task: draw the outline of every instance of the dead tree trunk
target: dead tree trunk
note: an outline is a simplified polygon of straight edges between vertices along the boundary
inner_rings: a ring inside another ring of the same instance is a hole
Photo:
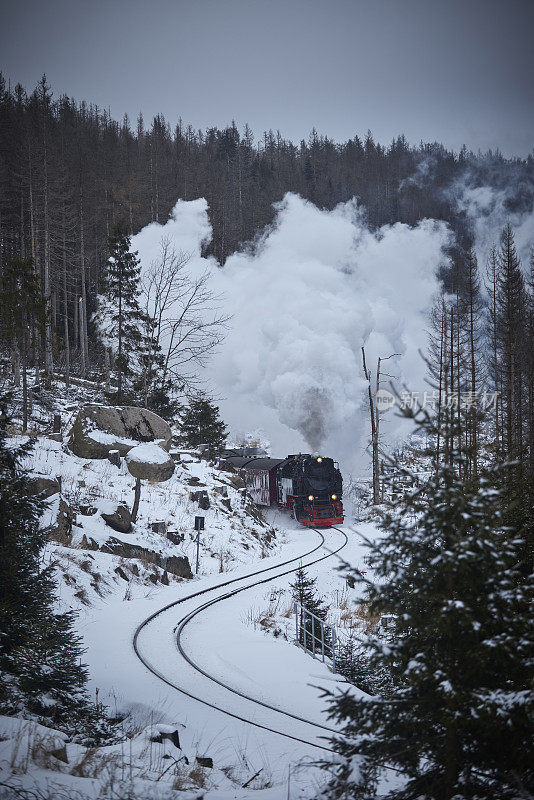
[[[81,297],[80,320],[80,326],[81,338],[80,345],[82,353],[82,377],[84,377],[89,364],[87,324],[87,307],[86,284],[85,251],[84,224],[83,195],[80,193],[80,257]]]
[[[365,377],[368,383],[368,392],[370,413],[371,425],[372,464],[373,504],[377,505],[380,501],[379,473],[378,450],[378,435],[375,412],[375,405],[373,397],[373,393],[371,387],[371,376],[367,368],[364,347],[362,346],[363,369]],[[377,379],[379,374],[377,369]]]
[[[64,373],[66,388],[70,389],[70,350],[69,331],[68,308],[67,273],[67,257],[66,234],[66,218],[65,201],[63,204],[63,226],[62,249],[62,283],[63,305],[64,331],[65,363],[65,368]]]
[[[138,513],[140,500],[141,490],[141,480],[138,476],[136,479],[134,497],[134,501],[131,514],[131,519],[134,524],[136,522]]]

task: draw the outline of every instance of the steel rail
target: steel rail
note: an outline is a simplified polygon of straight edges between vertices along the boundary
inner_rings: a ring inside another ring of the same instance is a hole
[[[148,670],[165,683],[186,696],[233,718],[264,730],[307,745],[327,751],[334,752],[331,748],[279,731],[231,712],[192,694],[168,679],[141,654],[138,641],[141,631],[151,622],[162,613],[189,600],[215,590],[280,568],[311,555],[322,547],[325,541],[323,534],[314,528],[321,538],[320,544],[303,554],[276,565],[238,577],[198,591],[166,605],[146,618],[135,630],[133,638],[133,649],[139,659]],[[283,573],[278,573],[258,582],[239,588],[240,591],[265,583],[296,571],[298,566]],[[347,544],[348,539],[345,533],[336,528],[345,537],[345,541],[341,548],[305,565],[309,566],[323,560],[338,552]],[[277,713],[286,713],[274,707],[269,707]],[[309,724],[318,727],[324,727],[311,722],[304,720]],[[252,702],[258,702],[251,698],[247,698]],[[212,602],[217,602],[218,597]]]
[[[332,733],[338,733],[337,729],[332,728],[294,714],[250,696],[230,686],[207,672],[189,657],[182,646],[181,635],[185,627],[197,614],[223,600],[233,597],[243,591],[271,581],[278,577],[282,577],[297,570],[292,569],[282,573],[234,590],[211,600],[196,608],[179,621],[175,629],[176,633],[176,641],[178,649],[183,658],[197,671],[213,682],[233,693],[270,710],[274,710],[286,716]],[[334,555],[346,546],[348,539],[345,533],[336,528],[345,537],[345,541],[339,548],[316,560],[307,565],[315,564]]]

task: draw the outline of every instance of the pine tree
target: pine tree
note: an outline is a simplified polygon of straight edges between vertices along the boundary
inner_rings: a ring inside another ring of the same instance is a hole
[[[528,399],[528,438],[529,460],[529,471],[531,476],[534,476],[534,245],[530,252],[530,266],[528,282],[527,305],[526,360],[527,389]]]
[[[295,572],[295,581],[290,586],[292,593],[293,601],[297,603],[302,607],[313,614],[324,622],[327,617],[327,608],[322,601],[318,593],[316,586],[317,578],[309,578],[302,566]],[[310,650],[312,645],[317,646],[317,640],[313,640],[313,630],[315,626],[310,618],[301,611],[299,627],[299,643],[307,646]],[[330,638],[326,636],[325,641],[328,647],[330,647]],[[314,634],[319,635],[316,629]]]
[[[114,357],[114,368],[117,378],[117,388],[116,399],[119,404],[124,402],[127,384],[131,387],[133,376],[141,371],[140,363],[145,345],[144,329],[148,323],[139,305],[139,289],[140,262],[136,253],[130,251],[131,238],[124,223],[117,223],[109,240],[109,256],[104,277],[104,292],[99,298],[99,307],[94,319],[105,346],[111,349]]]
[[[183,417],[181,428],[184,441],[186,446],[194,448],[202,444],[207,444],[211,453],[218,454],[224,447],[227,435],[227,428],[225,424],[219,417],[219,408],[212,403],[208,397],[201,396],[191,401]]]
[[[326,796],[330,798],[375,798],[377,782],[388,766],[400,771],[405,780],[386,795],[392,800],[423,798],[430,800],[479,800],[529,797],[534,790],[534,770],[530,747],[534,701],[531,680],[533,663],[534,627],[531,611],[534,596],[532,576],[521,575],[522,536],[504,526],[500,471],[480,472],[478,483],[458,478],[462,452],[456,446],[451,463],[442,463],[427,481],[408,497],[404,508],[384,515],[385,536],[369,544],[369,561],[375,579],[367,585],[371,613],[393,615],[394,625],[387,642],[377,636],[369,638],[369,660],[374,671],[386,670],[391,677],[393,692],[383,697],[361,698],[345,693],[331,698],[331,716],[343,725],[343,738],[336,738],[333,744],[339,755]],[[419,417],[420,426],[427,435],[436,436],[435,425],[428,417]]]
[[[45,724],[52,724],[73,734],[95,736],[106,735],[107,726],[100,714],[88,701],[86,693],[87,669],[81,662],[82,649],[80,637],[73,631],[73,613],[55,614],[53,608],[55,599],[53,565],[42,567],[42,552],[48,536],[38,524],[46,503],[42,498],[31,494],[29,483],[20,463],[32,453],[34,441],[13,447],[8,442],[8,396],[0,399],[0,690],[0,711],[7,714],[30,713]]]
[[[510,223],[502,231],[500,248],[497,255],[498,270],[497,279],[497,338],[499,359],[501,364],[503,421],[504,434],[503,443],[504,456],[510,460],[516,459],[523,462],[523,386],[522,382],[523,370],[523,339],[525,331],[525,287],[519,259],[516,252],[513,233]]]
[[[462,325],[466,344],[466,359],[469,363],[467,383],[470,402],[466,405],[465,418],[467,465],[467,475],[476,477],[478,470],[478,455],[480,430],[479,392],[482,381],[481,334],[481,323],[483,308],[480,279],[475,252],[471,249],[466,252],[464,271],[465,295],[463,303]]]
[[[361,649],[353,632],[351,631],[348,636],[342,640],[338,637],[336,656],[336,672],[345,677],[349,682],[360,686],[362,689],[367,690],[362,681],[363,676],[359,668],[359,658]]]

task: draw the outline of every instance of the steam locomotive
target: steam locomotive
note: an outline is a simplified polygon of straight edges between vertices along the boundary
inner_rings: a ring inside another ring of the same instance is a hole
[[[342,478],[338,464],[329,458],[307,454],[297,454],[289,455],[284,459],[273,459],[250,448],[239,450],[229,450],[224,455],[224,460],[237,469],[244,479],[248,492],[256,504],[264,506],[278,505],[278,507],[290,510],[294,518],[307,527],[327,526],[344,523],[342,500]]]

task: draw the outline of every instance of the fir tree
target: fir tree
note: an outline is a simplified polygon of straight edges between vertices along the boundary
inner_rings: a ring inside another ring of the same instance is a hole
[[[53,610],[55,599],[53,565],[42,566],[42,552],[47,540],[47,532],[38,526],[45,506],[43,498],[31,494],[29,481],[20,464],[32,453],[33,441],[13,447],[8,442],[8,397],[0,398],[0,702],[0,711],[7,714],[30,713],[43,722],[83,736],[84,732],[94,740],[109,733],[100,713],[88,702],[86,693],[87,669],[81,662],[82,649],[80,637],[73,631],[73,613],[56,614]]]
[[[351,683],[369,694],[386,693],[389,688],[387,676],[384,671],[377,673],[374,666],[370,662],[369,653],[352,629],[347,637],[338,635],[336,647],[335,662],[336,672],[344,677]]]
[[[523,339],[525,335],[525,311],[526,297],[524,280],[516,250],[512,228],[509,222],[502,231],[500,248],[497,255],[498,270],[497,277],[497,343],[501,370],[503,399],[503,441],[504,455],[508,460],[517,459],[522,462],[524,457],[523,448],[523,406],[524,402],[522,378],[523,372]]]
[[[325,623],[327,616],[327,608],[322,601],[317,591],[316,585],[317,579],[309,577],[301,566],[295,573],[295,581],[290,586],[292,593],[293,601],[313,614]],[[299,628],[299,643],[303,645],[306,643],[308,649],[311,649],[311,644],[313,639],[312,635],[314,626],[310,617],[301,612]],[[330,649],[330,640],[327,635],[326,643]],[[318,636],[318,630],[314,631]],[[314,641],[314,645],[317,645],[317,641]]]
[[[127,381],[131,387],[133,375],[140,373],[143,354],[146,344],[144,330],[147,325],[147,320],[139,304],[139,289],[140,262],[136,253],[130,252],[131,238],[124,223],[117,223],[109,240],[109,255],[104,276],[104,292],[99,298],[99,305],[95,320],[98,329],[105,345],[111,349],[114,359],[114,370],[116,374],[117,386],[116,400],[119,404],[123,403]]]
[[[227,435],[227,428],[225,424],[219,417],[219,408],[212,403],[209,398],[203,396],[191,401],[183,417],[182,424],[182,435],[186,446],[194,448],[202,444],[207,444],[211,452],[218,453],[223,450]]]
[[[374,671],[387,670],[392,682],[392,694],[364,699],[345,693],[331,698],[331,716],[343,725],[343,736],[333,742],[341,758],[333,769],[333,779],[325,795],[330,798],[375,798],[377,783],[387,766],[398,769],[404,777],[402,788],[391,789],[386,798],[449,800],[530,797],[534,789],[534,769],[530,748],[534,702],[531,679],[533,663],[534,630],[531,611],[533,596],[532,576],[521,576],[522,537],[503,524],[503,496],[499,488],[500,472],[480,472],[478,483],[458,478],[462,453],[454,449],[452,463],[441,463],[429,479],[409,496],[404,507],[384,516],[385,536],[369,544],[369,562],[375,577],[366,590],[373,615],[393,614],[394,626],[387,642],[377,636],[368,638],[369,662]],[[426,417],[418,420],[425,433],[435,437],[435,424]]]

